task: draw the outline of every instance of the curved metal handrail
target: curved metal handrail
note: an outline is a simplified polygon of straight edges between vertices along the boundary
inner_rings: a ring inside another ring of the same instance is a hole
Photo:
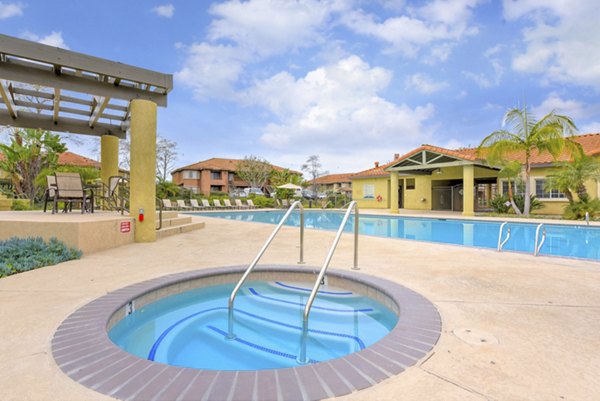
[[[233,307],[236,296],[238,292],[269,246],[279,231],[297,206],[300,210],[300,257],[299,264],[303,264],[304,221],[304,209],[300,201],[294,201],[288,210],[258,253],[257,255],[238,282],[230,295],[228,303],[228,330],[227,339],[235,339],[235,335],[233,332],[233,320],[234,309]]]
[[[354,233],[354,264],[353,269],[358,271],[358,259],[357,255],[358,239],[359,214],[357,202],[355,201],[351,201],[342,220],[333,243],[320,271],[304,309],[303,318],[303,323],[301,341],[301,348],[299,357],[297,359],[298,363],[303,364],[309,363],[306,354],[306,343],[308,332],[308,322],[309,316],[313,303],[331,260],[336,249],[346,224],[353,209],[355,210]]]
[[[545,241],[546,237],[546,229],[544,228],[542,232],[542,238],[540,243],[539,238],[539,233],[542,228],[544,225],[544,223],[541,223],[537,226],[535,236],[534,252],[534,256],[538,256],[539,252],[541,249]]]
[[[507,234],[504,240],[502,241],[501,242],[502,234],[502,233],[504,226],[508,224],[508,222],[503,222],[500,227],[498,236],[498,240],[497,251],[500,252],[505,244],[507,243],[510,238],[511,232],[511,230],[509,226],[507,229]]]

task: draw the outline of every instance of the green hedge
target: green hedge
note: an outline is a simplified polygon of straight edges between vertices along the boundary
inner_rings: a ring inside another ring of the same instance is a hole
[[[44,266],[57,264],[67,260],[78,259],[82,256],[82,252],[73,248],[69,248],[62,242],[55,238],[51,238],[47,243],[40,237],[21,238],[13,237],[7,240],[0,241],[0,277],[8,276],[14,274],[39,268]]]

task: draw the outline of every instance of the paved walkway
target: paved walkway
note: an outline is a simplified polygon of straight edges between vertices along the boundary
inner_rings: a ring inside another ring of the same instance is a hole
[[[542,257],[409,241],[360,237],[360,261],[362,272],[390,279],[419,292],[431,300],[439,309],[444,325],[441,339],[430,356],[405,372],[368,389],[346,396],[343,400],[589,400],[600,398],[600,263]],[[87,256],[82,259],[0,279],[0,401],[27,400],[69,401],[110,399],[72,381],[61,372],[52,359],[50,344],[55,329],[70,313],[93,299],[126,285],[172,273],[219,266],[249,263],[271,231],[272,225],[207,219],[206,229],[164,239],[152,244],[134,244]],[[298,230],[285,227],[263,259],[264,263],[294,264],[297,254]],[[333,232],[307,230],[305,259],[309,265],[321,265],[334,236]],[[334,268],[348,269],[352,263],[352,239],[345,235],[331,264]]]

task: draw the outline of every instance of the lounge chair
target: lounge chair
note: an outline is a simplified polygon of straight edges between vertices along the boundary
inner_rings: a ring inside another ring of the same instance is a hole
[[[221,204],[219,199],[213,199],[213,204],[215,208],[219,209],[223,209],[226,207]]]
[[[186,205],[184,200],[176,200],[178,207],[181,210],[189,210],[193,207]]]
[[[192,210],[201,210],[205,208],[205,206],[203,206],[199,205],[197,199],[190,199],[190,203]]]
[[[174,207],[169,199],[162,199],[163,206],[164,210],[175,210],[176,208]]]
[[[282,208],[286,208],[286,209],[290,207],[290,205],[287,199],[282,199]]]
[[[249,207],[248,205],[244,205],[241,201],[240,199],[235,199],[234,201],[237,208],[240,209],[248,209]]]
[[[56,188],[55,195],[53,201],[53,209],[52,214],[57,213],[58,203],[60,201],[67,203],[63,211],[72,210],[72,203],[81,203],[81,214],[85,213],[88,206],[91,206],[90,211],[93,211],[93,196],[90,200],[83,188],[83,184],[79,173],[55,172]]]
[[[248,199],[247,202],[249,208],[251,209],[255,209],[256,207],[251,199]]]
[[[104,209],[121,211],[122,215],[125,209],[125,197],[119,196],[118,192],[119,184],[125,180],[124,177],[118,176],[109,177],[108,185],[103,184],[98,198],[102,201],[102,205]]]
[[[47,210],[47,205],[48,201],[50,201],[54,202],[54,198],[56,193],[56,180],[55,176],[51,175],[50,176],[46,176],[47,186],[47,187],[44,194],[44,207],[43,211],[46,212]]]
[[[224,199],[226,200],[223,200],[224,205],[226,208],[233,209],[235,208],[231,203],[229,199]]]
[[[208,200],[206,199],[201,199],[202,207],[205,209],[213,209],[213,206],[210,205]]]

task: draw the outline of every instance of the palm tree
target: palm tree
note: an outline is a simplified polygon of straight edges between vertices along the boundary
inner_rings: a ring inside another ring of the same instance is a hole
[[[576,134],[577,129],[570,117],[555,114],[553,111],[537,121],[532,114],[528,112],[526,108],[515,108],[508,111],[503,118],[503,126],[510,129],[504,129],[493,132],[483,139],[478,148],[478,154],[484,154],[490,164],[497,165],[506,160],[508,155],[515,154],[522,155],[521,173],[525,182],[524,206],[523,215],[528,216],[530,212],[531,202],[530,196],[531,192],[530,176],[531,168],[530,160],[535,151],[539,153],[546,151],[556,159],[566,147],[573,150],[580,146],[566,137]]]
[[[560,168],[556,173],[549,176],[546,185],[546,189],[555,189],[564,193],[570,204],[574,204],[574,199],[573,192],[575,192],[580,200],[584,200],[589,198],[585,182],[591,179],[600,179],[600,163],[594,158],[582,153],[574,157],[573,162],[566,162],[556,163]]]

